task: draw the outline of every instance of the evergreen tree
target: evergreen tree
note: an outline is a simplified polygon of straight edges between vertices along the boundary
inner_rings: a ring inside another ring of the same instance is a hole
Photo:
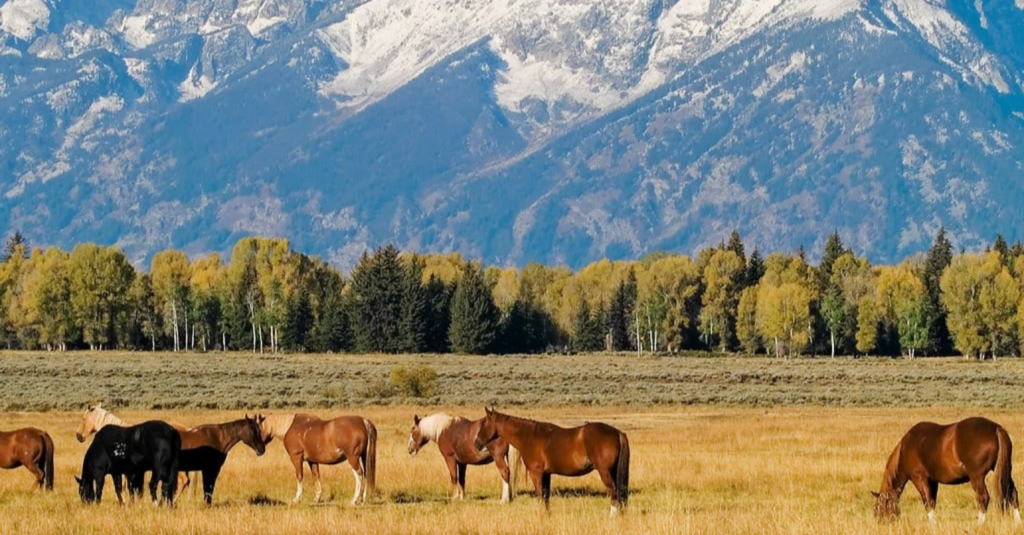
[[[405,276],[397,248],[390,244],[369,255],[364,254],[352,273],[350,321],[357,350],[361,352],[373,352],[394,353],[399,351],[400,345],[399,332],[402,313],[402,299]]]
[[[947,324],[947,311],[941,301],[941,293],[940,282],[942,274],[952,261],[952,246],[946,235],[945,228],[940,228],[935,238],[933,245],[927,254],[922,277],[926,292],[928,311],[929,349],[936,354],[950,354],[952,350],[952,343]]]
[[[320,306],[318,318],[312,334],[312,344],[315,351],[320,352],[338,352],[350,349],[352,338],[349,321],[349,313],[346,307],[346,302],[343,297],[340,285],[329,288]]]
[[[745,279],[744,288],[756,286],[764,275],[766,270],[764,261],[757,247],[755,248],[747,262],[745,272]]]
[[[476,263],[466,266],[462,279],[458,284],[452,299],[451,308],[451,321],[449,329],[449,339],[453,352],[469,354],[482,354],[492,350],[497,334],[499,316],[490,291],[485,282],[482,268]]]
[[[627,351],[635,348],[635,320],[634,316],[637,294],[637,285],[635,273],[631,269],[626,280],[620,283],[615,289],[607,314],[606,329],[610,336],[611,351]]]
[[[21,254],[24,258],[28,258],[29,248],[27,241],[19,231],[15,231],[12,235],[9,236],[5,245],[2,259],[0,261],[5,262],[9,260],[20,250]]]
[[[819,290],[824,293],[831,289],[831,285],[832,269],[835,262],[838,258],[849,251],[843,245],[837,231],[834,231],[826,241],[821,259],[817,270]]]
[[[591,313],[589,305],[584,299],[578,307],[574,318],[573,327],[572,347],[575,351],[583,352],[599,351],[603,345],[603,336],[601,325],[597,315]]]
[[[1012,270],[1015,258],[1011,258],[1009,247],[1007,243],[1001,234],[997,234],[992,246],[992,250],[998,252],[1003,265]]]
[[[726,249],[735,252],[744,264],[746,264],[747,258],[745,254],[744,247],[739,234],[737,230],[734,229],[731,233]]]
[[[454,285],[447,285],[439,278],[432,273],[424,287],[427,306],[427,322],[425,335],[425,350],[434,353],[446,353],[450,351],[448,336],[450,321],[450,309],[452,296],[454,292]]]
[[[422,352],[426,349],[427,335],[427,323],[429,319],[429,304],[427,300],[427,292],[422,283],[424,264],[423,260],[418,256],[413,256],[405,267],[401,303],[401,317],[399,327],[399,351],[410,353]]]
[[[286,302],[284,321],[284,330],[281,341],[283,346],[286,350],[299,352],[307,350],[313,346],[310,336],[313,325],[313,312],[308,292],[300,290],[295,292]]]

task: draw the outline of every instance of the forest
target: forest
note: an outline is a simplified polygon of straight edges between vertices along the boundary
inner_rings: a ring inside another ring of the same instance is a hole
[[[7,239],[0,271],[0,343],[11,349],[90,350],[414,353],[487,354],[608,351],[673,354],[686,350],[772,355],[776,357],[856,355],[961,355],[970,360],[1020,355],[1024,341],[1024,249],[1019,242],[1010,247],[1000,235],[985,252],[955,252],[944,230],[939,231],[930,250],[893,265],[874,265],[845,246],[837,233],[830,234],[815,266],[802,248],[795,253],[747,251],[736,231],[718,245],[698,251],[695,258],[656,251],[637,261],[600,260],[575,271],[533,263],[521,268],[486,266],[456,254],[405,254],[390,244],[365,253],[349,275],[318,258],[293,251],[286,239],[253,237],[239,239],[226,262],[216,253],[194,259],[175,249],[156,253],[147,272],[136,268],[118,248],[83,242],[69,252],[56,248],[30,248],[19,232]]]

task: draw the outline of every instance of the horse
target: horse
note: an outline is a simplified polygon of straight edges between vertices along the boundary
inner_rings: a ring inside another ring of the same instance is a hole
[[[107,425],[116,425],[124,427],[132,425],[103,408],[100,403],[94,406],[88,405],[79,427],[75,435],[78,442],[82,443],[90,436],[98,431]],[[184,492],[190,485],[191,479],[187,471],[183,471],[178,474],[179,485],[178,494]],[[188,428],[182,424],[171,422],[169,424],[181,433],[187,432]]]
[[[244,443],[260,457],[266,451],[260,426],[263,421],[261,415],[251,419],[247,414],[243,419],[219,424],[210,424],[198,426],[181,432],[181,450],[177,469],[184,471],[201,471],[202,478],[205,505],[211,505],[215,484],[229,451],[240,442]],[[156,477],[151,482],[151,493],[155,493]]]
[[[525,467],[534,483],[536,494],[543,502],[545,509],[549,507],[551,474],[578,477],[596,470],[607,489],[611,500],[611,514],[615,515],[626,507],[628,499],[630,449],[627,435],[612,426],[597,422],[588,422],[581,426],[567,429],[550,423],[535,421],[503,414],[485,407],[486,415],[477,435],[475,443],[478,449],[498,438],[504,439],[519,451]]]
[[[163,421],[148,421],[141,424],[129,427],[107,425],[97,432],[87,451],[83,461],[81,477],[74,477],[79,485],[79,495],[84,503],[97,503],[101,501],[105,476],[111,474],[119,503],[123,503],[121,492],[121,476],[128,476],[129,490],[133,496],[141,492],[142,477],[145,471],[153,471],[153,479],[162,483],[163,491],[161,502],[172,506],[177,481],[178,459],[181,448],[181,436],[173,427]],[[151,490],[155,502],[156,485],[152,484]]]
[[[1005,512],[1009,506],[1014,508],[1016,521],[1021,522],[1017,491],[1012,478],[1012,441],[1003,426],[985,418],[973,417],[952,424],[942,425],[930,422],[921,422],[910,428],[893,450],[887,462],[879,492],[875,493],[875,514],[880,521],[893,520],[900,515],[899,500],[907,482],[912,482],[920,494],[930,522],[935,522],[935,505],[939,484],[956,485],[969,482],[976,494],[979,523],[984,522],[990,499],[985,480],[987,473],[994,470],[998,502],[1001,510]]]
[[[511,490],[515,487],[514,479],[519,465],[518,450],[509,447],[506,440],[499,438],[487,443],[484,448],[476,448],[474,443],[483,419],[473,421],[460,417],[452,417],[442,412],[422,418],[414,414],[413,424],[407,446],[408,453],[414,457],[424,445],[432,440],[437,445],[449,469],[453,491],[452,500],[462,500],[465,495],[465,480],[467,465],[481,466],[494,462],[500,473],[503,484],[501,503],[508,503],[513,498]]]
[[[370,420],[356,416],[343,416],[326,421],[311,414],[301,414],[269,415],[264,418],[261,426],[263,442],[268,443],[275,437],[281,438],[285,449],[294,466],[297,483],[297,488],[293,503],[298,503],[302,495],[303,463],[307,463],[316,481],[315,503],[319,502],[322,492],[319,469],[320,464],[334,465],[348,460],[355,479],[355,491],[351,504],[365,503],[375,492],[376,472],[377,428]]]
[[[54,445],[52,439],[48,433],[40,429],[29,427],[7,432],[0,432],[0,468],[7,469],[13,469],[24,466],[36,477],[36,489],[53,490],[54,470],[53,460],[54,454]]]

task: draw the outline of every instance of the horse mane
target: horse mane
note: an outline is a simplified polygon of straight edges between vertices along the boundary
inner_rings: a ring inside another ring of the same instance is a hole
[[[291,426],[294,421],[296,414],[280,414],[278,415],[266,415],[261,427],[269,432],[273,437],[283,437]]]
[[[97,406],[95,409],[99,414],[97,420],[97,430],[107,425],[115,425],[125,427],[129,425],[128,423],[108,410],[102,408]]]
[[[459,419],[442,412],[427,416],[421,419],[418,425],[422,436],[436,443],[439,439],[441,434],[445,430],[455,421]]]
[[[894,490],[898,485],[897,479],[898,475],[902,446],[902,440],[896,446],[890,455],[884,471],[880,494],[886,494]]]

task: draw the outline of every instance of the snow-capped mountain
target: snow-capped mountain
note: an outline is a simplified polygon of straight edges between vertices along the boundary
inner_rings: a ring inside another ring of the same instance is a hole
[[[635,257],[656,248],[683,251],[716,242],[734,227],[764,248],[816,247],[830,229],[838,229],[846,241],[879,261],[897,259],[927,247],[936,228],[945,224],[961,246],[974,247],[999,233],[1018,238],[1024,167],[1024,0],[205,0],[0,0],[0,219],[38,243],[65,246],[86,240],[120,244],[136,261],[172,245],[190,252],[223,250],[244,234],[282,235],[298,248],[349,266],[364,249],[389,240],[412,250],[456,250],[497,263],[560,262],[578,265],[600,257]]]

